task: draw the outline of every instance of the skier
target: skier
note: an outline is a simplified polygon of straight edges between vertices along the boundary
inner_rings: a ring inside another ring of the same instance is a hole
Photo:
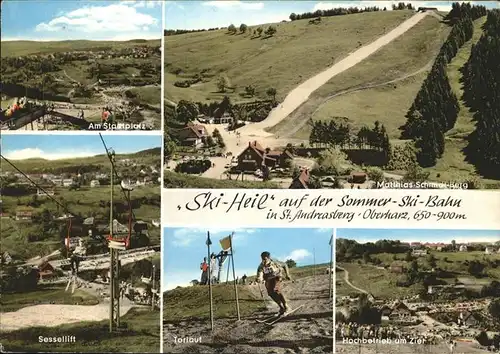
[[[286,315],[289,309],[285,298],[281,291],[281,286],[283,278],[290,280],[288,269],[285,263],[278,262],[270,258],[270,253],[266,251],[261,253],[261,258],[262,260],[257,271],[257,281],[260,283],[265,282],[265,286],[268,294],[276,303],[280,307],[279,315],[283,316]]]

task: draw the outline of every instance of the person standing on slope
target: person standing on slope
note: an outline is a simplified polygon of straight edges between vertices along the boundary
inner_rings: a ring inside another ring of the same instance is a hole
[[[289,309],[287,302],[281,290],[281,287],[283,279],[291,280],[290,278],[287,265],[276,261],[270,258],[270,253],[266,251],[261,253],[261,262],[257,271],[257,281],[260,283],[265,282],[265,286],[268,294],[278,305],[280,309],[279,314],[280,316],[286,315]]]
[[[200,283],[202,285],[207,285],[209,279],[207,258],[205,256],[203,260],[203,261],[200,265],[200,270],[202,271]]]
[[[210,257],[210,273],[209,280],[211,283],[212,284],[217,284],[218,282],[218,264],[217,259],[215,253],[212,253]]]

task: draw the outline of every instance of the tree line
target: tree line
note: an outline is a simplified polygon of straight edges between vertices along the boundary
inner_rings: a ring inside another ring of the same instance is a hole
[[[205,32],[209,31],[213,31],[221,29],[222,28],[217,27],[216,28],[202,29],[185,30],[181,29],[174,30],[170,29],[165,29],[164,32],[164,36],[170,36],[183,34],[190,33]]]
[[[481,15],[483,9],[475,9],[467,4],[453,4],[453,17],[455,23],[448,37],[442,46],[430,72],[424,81],[412,105],[406,115],[407,120],[405,124],[400,127],[402,139],[413,139],[417,148],[417,160],[421,167],[433,167],[444,152],[445,146],[444,134],[453,128],[458,117],[459,107],[458,99],[451,89],[446,71],[446,66],[455,56],[462,45],[472,38],[473,30],[472,20]],[[459,19],[456,18],[458,10],[463,17]]]
[[[388,253],[403,253],[409,250],[409,246],[398,240],[379,240],[375,242],[359,243],[354,240],[340,238],[336,240],[336,259],[339,261],[348,261],[354,259],[363,257],[365,253],[371,254]]]
[[[363,127],[353,136],[349,124],[338,123],[334,120],[326,121],[319,120],[312,122],[312,130],[309,139],[310,145],[315,146],[340,146],[341,148],[350,147],[355,144],[359,149],[366,148],[380,150],[384,151],[385,155],[389,156],[391,149],[389,138],[385,126],[378,121],[375,122],[373,128]]]
[[[385,6],[382,10],[379,6],[368,7],[360,8],[356,7],[342,8],[334,8],[326,10],[318,10],[314,12],[306,12],[301,14],[291,13],[289,17],[291,21],[321,17],[328,17],[370,12],[386,11],[387,9]],[[414,8],[411,3],[399,2],[401,3],[391,5],[393,10],[413,10]]]
[[[493,10],[488,13],[487,21],[484,26],[484,33],[472,50],[468,61],[463,68],[464,88],[464,100],[474,113],[473,117],[476,122],[476,127],[469,137],[469,142],[465,152],[468,158],[484,175],[496,178],[500,177],[500,67],[499,63],[500,53],[500,10]]]
[[[475,5],[473,6],[469,3],[461,3],[456,2],[452,4],[452,8],[447,15],[445,19],[453,24],[459,21],[465,17],[470,17],[474,20],[486,15],[487,14],[487,10],[485,6],[481,6]]]

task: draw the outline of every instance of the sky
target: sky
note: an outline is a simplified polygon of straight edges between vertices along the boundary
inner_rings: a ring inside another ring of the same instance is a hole
[[[21,0],[5,0],[1,2],[2,36],[2,41],[20,40],[50,41],[83,39],[92,40],[107,40],[158,39],[162,37],[162,1],[75,1],[59,0],[55,1]]]
[[[284,20],[289,20],[289,16],[292,12],[297,13],[311,12],[339,7],[356,7],[377,6],[381,8],[385,7],[391,11],[393,2],[396,4],[401,1],[266,1],[252,0],[254,1],[166,1],[165,6],[165,29],[205,29],[219,27],[226,27],[233,22],[237,27],[242,23],[253,25],[277,22]],[[411,3],[417,7],[436,7],[442,11],[450,11],[452,1],[403,1],[407,3]],[[498,2],[467,1],[475,4],[479,4],[489,7],[498,7]]]
[[[14,135],[3,135],[1,138],[2,155],[8,159],[17,160],[32,158],[40,158],[51,160],[70,158],[80,158],[98,155],[105,154],[105,150],[99,135],[95,134],[91,135],[78,135],[74,134],[62,135],[20,135],[16,134]],[[136,135],[104,135],[103,138],[109,148],[113,148],[116,154],[121,154],[132,153],[153,148],[161,147],[161,136],[151,135],[144,135],[140,136]]]
[[[458,243],[489,242],[495,242],[500,241],[500,230],[443,230],[407,229],[403,230],[397,229],[337,229],[337,238],[353,239],[361,243],[372,242],[383,239],[392,240],[399,240],[403,242],[420,242],[439,243],[437,242],[450,243],[453,239]]]
[[[194,279],[200,280],[201,274],[199,268],[200,264],[207,255],[206,239],[208,230],[212,241],[211,252],[217,253],[221,251],[219,240],[234,232],[233,245],[235,250],[234,259],[236,276],[241,278],[244,274],[248,276],[254,276],[260,261],[260,254],[264,251],[271,252],[271,258],[284,261],[291,258],[300,266],[324,263],[330,263],[330,249],[329,242],[332,235],[333,229],[301,229],[281,228],[243,229],[207,229],[185,228],[165,228],[162,247],[165,252],[163,268],[163,283],[162,289],[169,290],[179,286],[188,286],[190,281]],[[221,278],[225,280],[228,266],[227,260]],[[230,272],[229,280],[233,279]]]

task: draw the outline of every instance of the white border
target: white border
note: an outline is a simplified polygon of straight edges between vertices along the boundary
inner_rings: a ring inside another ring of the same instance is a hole
[[[160,165],[161,169],[160,174],[160,190],[163,191],[164,177],[164,104],[164,82],[165,44],[165,38],[164,33],[165,27],[166,5],[164,0],[162,3],[162,17],[161,40],[161,108],[161,124],[160,131],[162,136],[161,139],[161,160]],[[160,353],[163,353],[163,308],[164,310],[163,302],[163,298],[164,268],[164,263],[165,251],[163,248],[164,228],[162,223],[163,197],[163,193],[161,193],[160,202],[161,200],[160,209],[160,252],[160,310]]]
[[[2,130],[0,134],[3,135],[63,135],[97,135],[100,133],[103,135],[121,135],[144,136],[157,136],[163,133],[163,131],[157,130],[53,130],[55,131],[47,130],[32,131],[30,130]]]
[[[347,189],[295,190],[291,193],[285,189],[266,190],[262,189],[163,189],[162,227],[199,227],[208,228],[223,225],[229,228],[255,227],[260,228],[302,228],[347,228],[370,229],[378,228],[391,229],[439,229],[500,230],[500,190],[427,190]],[[443,198],[461,199],[460,207],[426,207],[418,202],[416,206],[400,207],[396,204],[405,196],[420,196],[420,200],[425,202],[430,195],[436,195]],[[298,220],[280,219],[284,209],[290,209],[292,218],[299,210],[308,214],[314,210],[318,213],[330,213],[336,211],[344,213],[349,212],[354,214],[352,221],[344,218],[316,219],[302,219]],[[269,197],[262,210],[249,208],[226,211],[235,197],[241,198],[244,193],[248,196],[263,195],[274,196],[273,200]],[[339,207],[340,200],[347,196],[351,198],[391,198],[393,201],[384,206],[374,207],[349,206]],[[212,198],[224,195],[218,207],[200,209],[193,211],[186,210],[186,202],[193,206],[194,197],[209,192]],[[408,219],[363,218],[363,214],[369,209],[382,213],[388,211],[393,212],[408,212]],[[299,199],[308,195],[300,207],[280,207],[280,202],[286,198]],[[309,206],[310,201],[320,196],[334,199],[327,207]],[[438,220],[438,212],[452,212],[465,215],[467,219],[448,219]],[[417,220],[422,211],[436,214],[426,219]],[[279,215],[274,219],[266,219],[270,209]]]
[[[337,229],[338,228],[333,228],[332,235],[333,258],[333,270],[331,275],[333,278],[332,283],[333,281],[333,295],[332,304],[333,320],[332,324],[333,328],[332,327],[333,352],[331,353],[336,353],[336,310],[335,312],[336,306],[336,251]]]

